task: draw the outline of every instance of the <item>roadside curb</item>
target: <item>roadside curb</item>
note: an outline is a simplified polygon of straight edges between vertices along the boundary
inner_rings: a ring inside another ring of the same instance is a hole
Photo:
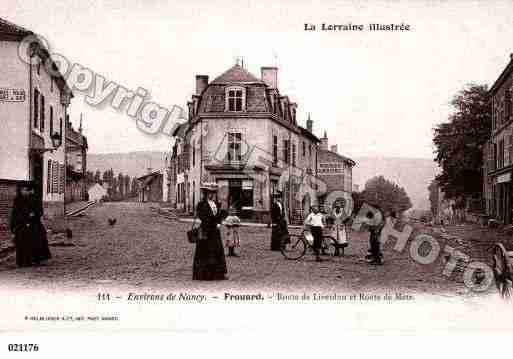
[[[272,228],[266,223],[260,223],[246,222],[242,222],[241,221],[240,226],[247,227],[257,227]],[[192,218],[178,218],[179,223],[180,222],[187,223],[192,223],[194,219]],[[303,226],[293,225],[288,225],[288,228],[298,229],[303,228]]]
[[[66,213],[65,215],[68,216],[75,216],[79,214],[87,209],[93,205],[96,204],[96,201],[90,201],[82,207],[72,211]]]

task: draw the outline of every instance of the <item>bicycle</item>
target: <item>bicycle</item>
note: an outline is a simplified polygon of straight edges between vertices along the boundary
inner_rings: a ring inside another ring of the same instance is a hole
[[[281,248],[281,253],[286,259],[293,260],[297,260],[303,257],[306,253],[308,248],[313,249],[313,241],[309,241],[306,237],[306,235],[312,236],[311,235],[310,231],[304,228],[300,234],[290,234],[288,239],[283,241]],[[335,256],[338,248],[340,254],[343,255],[345,246],[338,244],[332,236],[323,234],[321,249],[321,255]]]

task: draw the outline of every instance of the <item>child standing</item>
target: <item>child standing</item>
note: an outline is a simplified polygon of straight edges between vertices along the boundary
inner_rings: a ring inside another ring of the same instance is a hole
[[[240,224],[240,220],[236,214],[235,208],[230,208],[229,215],[225,218],[224,223],[227,229],[226,238],[225,244],[228,249],[228,256],[237,257],[239,256],[235,252],[235,248],[240,246],[239,234],[238,232]]]
[[[314,239],[313,246],[317,262],[322,261],[320,257],[320,251],[322,244],[322,230],[324,227],[324,216],[319,210],[317,206],[312,206],[312,211],[305,220],[305,224],[310,226],[310,230]]]

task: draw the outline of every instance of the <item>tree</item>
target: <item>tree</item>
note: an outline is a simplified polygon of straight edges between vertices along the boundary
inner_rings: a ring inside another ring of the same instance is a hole
[[[486,85],[470,84],[456,94],[450,103],[455,110],[449,117],[448,122],[437,125],[434,130],[435,160],[441,167],[442,173],[435,178],[445,194],[446,198],[468,197],[481,193],[483,180],[482,176],[483,146],[489,138],[491,130],[491,104],[487,97],[488,91]]]
[[[121,172],[120,174],[119,172],[117,181],[118,185],[118,191],[120,198],[123,198],[125,194],[125,190],[124,192],[125,186],[124,182],[125,178],[124,176]]]
[[[101,182],[101,174],[100,170],[97,170],[94,176],[94,182],[99,183]]]
[[[400,214],[412,207],[412,204],[404,189],[393,182],[386,179],[382,176],[376,176],[367,181],[364,189],[361,195],[364,203],[378,207],[385,212],[390,211],[394,211]]]
[[[125,188],[124,192],[125,194],[125,198],[127,198],[131,197],[130,193],[131,189],[130,185],[131,183],[131,179],[129,175],[126,175],[125,178],[124,182],[125,184]]]
[[[430,205],[430,209],[433,216],[435,216],[438,212],[439,192],[439,188],[437,183],[436,180],[432,180],[428,188]]]
[[[93,184],[94,182],[94,176],[95,176],[93,172],[88,170],[86,172],[86,176],[85,180],[87,185]]]
[[[131,182],[131,193],[132,197],[137,196],[139,189],[138,182],[137,184],[137,179],[134,177]]]

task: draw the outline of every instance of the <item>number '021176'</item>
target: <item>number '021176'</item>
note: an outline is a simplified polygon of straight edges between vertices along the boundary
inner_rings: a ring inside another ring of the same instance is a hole
[[[39,345],[37,344],[8,344],[8,351],[11,352],[35,352],[39,351]]]

